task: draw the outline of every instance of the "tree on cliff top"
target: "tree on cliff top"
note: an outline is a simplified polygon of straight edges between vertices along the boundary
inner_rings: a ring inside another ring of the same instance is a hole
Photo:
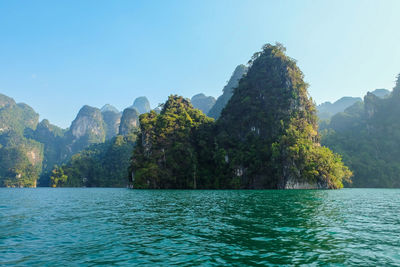
[[[293,59],[285,55],[285,49],[281,44],[274,45],[268,44],[263,47],[262,51],[255,53],[249,63],[250,66],[246,76],[241,79],[231,98],[217,122],[218,142],[221,148],[225,150],[231,170],[230,175],[239,177],[243,188],[286,188],[293,184],[306,184],[313,185],[319,188],[342,188],[342,179],[350,178],[351,172],[341,162],[339,157],[327,149],[320,146],[314,104],[308,96],[307,85],[303,80],[304,76]]]
[[[199,111],[194,109],[188,100],[177,96],[170,96],[159,115],[154,112],[147,113],[140,117],[141,134],[133,155],[133,163],[130,168],[134,174],[133,183],[136,188],[303,188],[341,188],[343,179],[349,179],[352,173],[342,164],[340,156],[333,154],[329,149],[320,146],[314,104],[307,94],[307,85],[303,80],[303,75],[294,60],[285,55],[285,48],[281,45],[266,44],[261,51],[255,54],[249,63],[247,75],[242,78],[216,123]]]
[[[135,173],[134,182],[136,188],[197,188],[197,155],[193,133],[201,126],[214,121],[205,115],[199,110],[194,108],[188,99],[175,95],[171,95],[163,106],[160,115],[153,111],[140,116],[140,125],[141,131],[138,137],[137,145],[134,152],[132,169]]]

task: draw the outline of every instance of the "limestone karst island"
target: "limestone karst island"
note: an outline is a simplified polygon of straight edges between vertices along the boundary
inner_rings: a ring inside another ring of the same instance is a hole
[[[52,1],[46,0],[22,1],[2,0],[0,7],[0,266],[353,266],[400,266],[400,37],[399,26],[400,0],[330,0],[218,0]]]
[[[1,150],[3,161],[2,185],[8,187],[33,187],[37,186],[68,187],[126,187],[141,189],[340,189],[344,183],[351,185],[352,172],[342,161],[342,157],[321,144],[321,136],[318,132],[318,122],[316,106],[309,97],[302,73],[295,61],[286,55],[284,45],[265,44],[261,51],[255,53],[246,66],[240,65],[236,69],[219,100],[199,94],[193,97],[193,103],[202,109],[195,108],[189,99],[173,94],[156,110],[151,110],[147,97],[140,97],[121,113],[114,107],[108,104],[101,109],[84,105],[68,129],[61,129],[44,120],[38,124],[38,115],[26,104],[15,104],[13,99],[2,95],[2,134],[3,146]],[[207,116],[203,111],[209,111],[214,118]]]

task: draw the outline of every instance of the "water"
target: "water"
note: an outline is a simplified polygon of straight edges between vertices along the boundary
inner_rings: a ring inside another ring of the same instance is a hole
[[[143,265],[154,266],[174,265],[185,266],[294,264],[319,265],[400,265],[400,190],[360,189],[348,189],[332,191],[301,190],[297,191],[145,191],[122,189],[52,189],[48,188],[30,189],[4,189],[0,190],[0,265],[45,266]]]

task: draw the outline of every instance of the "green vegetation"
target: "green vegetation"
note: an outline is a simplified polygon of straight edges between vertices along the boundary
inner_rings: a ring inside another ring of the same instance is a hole
[[[24,136],[25,132],[34,130],[38,123],[38,114],[34,112],[32,108],[25,104],[16,104],[13,99],[0,94],[0,186],[13,187],[35,187],[37,179],[41,171],[43,156],[43,146],[37,142]]]
[[[35,187],[39,178],[39,186],[92,186],[119,187],[126,186],[129,176],[135,188],[218,188],[340,188],[344,185],[356,187],[400,187],[399,173],[400,143],[400,75],[392,93],[385,89],[378,89],[366,95],[363,102],[356,98],[345,97],[333,103],[324,103],[317,108],[321,117],[327,115],[326,120],[319,120],[320,137],[317,126],[316,107],[307,94],[307,85],[295,61],[286,55],[284,46],[268,44],[249,61],[249,67],[241,65],[236,68],[222,95],[208,113],[215,121],[193,106],[206,112],[214,100],[201,94],[192,98],[193,104],[189,100],[172,94],[167,102],[154,110],[139,116],[139,112],[150,111],[150,105],[145,97],[137,98],[133,107],[125,109],[122,114],[110,105],[105,105],[102,110],[84,105],[68,129],[62,129],[43,120],[38,124],[38,114],[26,104],[17,103],[11,98],[0,94],[0,186],[17,187]],[[134,150],[136,134],[139,142]],[[350,182],[352,173],[343,162],[355,173]]]
[[[153,111],[140,116],[140,123],[141,131],[138,137],[138,142],[133,155],[133,163],[130,170],[135,173],[134,182],[136,188],[198,188],[198,170],[202,170],[198,167],[197,156],[196,141],[193,137],[198,129],[214,121],[202,113],[200,110],[194,109],[189,100],[172,94],[162,108],[160,115]]]
[[[327,102],[323,103],[317,106],[317,115],[320,120],[328,120],[337,113],[342,112],[347,108],[357,102],[361,102],[362,100],[361,98],[357,97],[342,97],[342,98],[334,102],[335,103]]]
[[[339,156],[334,154],[328,149],[320,146],[314,105],[307,95],[307,85],[303,80],[303,75],[296,65],[295,61],[286,56],[284,47],[280,45],[268,45],[264,46],[262,51],[255,54],[250,62],[248,73],[240,81],[228,103],[215,123],[198,110],[194,109],[188,100],[177,96],[170,96],[159,115],[153,112],[141,116],[139,141],[135,149],[131,169],[134,174],[132,181],[135,188],[299,188],[342,188],[342,181],[350,178],[351,172],[343,165]]]
[[[119,135],[104,143],[100,144],[95,144],[72,156],[68,162],[59,167],[55,167],[50,174],[50,186],[55,187],[125,187],[128,182],[128,168],[130,164],[130,159],[134,145],[136,135],[132,133],[126,136]]]
[[[343,113],[339,113],[332,118],[330,123],[326,125],[322,135],[322,143],[343,156],[343,160],[354,172],[353,183],[346,186],[361,187],[400,187],[400,165],[399,161],[400,157],[400,123],[399,119],[400,115],[400,76],[398,76],[396,85],[391,95],[380,98],[372,93],[368,93],[364,98],[364,103],[359,102],[348,108]]]
[[[0,186],[11,187],[36,187],[36,182],[42,169],[41,163],[43,156],[43,149],[41,144],[32,140],[23,137],[13,132],[8,132],[8,133],[1,135],[0,158]]]
[[[317,115],[320,121],[320,125],[324,126],[329,123],[330,119],[335,115],[338,113],[344,112],[346,109],[358,102],[361,103],[362,99],[359,97],[343,97],[333,103],[329,102],[325,102],[317,106]],[[386,89],[376,89],[370,93],[380,98],[385,98],[389,96],[390,95],[390,91]]]
[[[75,186],[79,185],[86,186],[125,186],[127,179],[127,170],[133,146],[132,133],[137,127],[128,126],[124,131],[125,137],[121,136],[115,137],[119,129],[121,113],[116,113],[114,108],[110,105],[103,107],[103,112],[96,108],[85,106],[81,109],[69,129],[65,130],[51,124],[46,120],[38,121],[39,116],[32,108],[25,104],[18,104],[11,98],[0,94],[0,186],[15,187],[30,187],[56,185]],[[98,173],[100,178],[89,179],[86,183],[77,183],[78,177],[92,177],[84,171]],[[57,167],[55,173],[51,173],[56,165],[72,166],[64,173]],[[81,153],[74,155],[93,144],[97,144]],[[114,171],[109,164],[114,164],[115,168],[122,168]],[[104,143],[106,138],[110,142]],[[80,163],[82,168],[77,168]],[[100,168],[95,164],[101,164]],[[71,169],[75,170],[72,174]],[[52,175],[55,179],[51,180]]]

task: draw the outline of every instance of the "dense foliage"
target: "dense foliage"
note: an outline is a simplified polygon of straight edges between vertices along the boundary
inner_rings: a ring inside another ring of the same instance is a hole
[[[400,123],[399,119],[400,115],[400,76],[398,76],[396,85],[391,95],[381,99],[372,93],[368,93],[364,98],[364,102],[355,104],[344,111],[334,116],[324,132],[322,140],[323,144],[329,147],[336,152],[342,154],[344,162],[354,171],[353,184],[348,186],[359,187],[400,187]]]
[[[50,186],[55,187],[125,187],[128,182],[128,168],[130,164],[130,160],[136,137],[134,133],[124,136],[119,135],[104,143],[100,144],[95,144],[72,156],[67,163],[53,169],[50,175]]]
[[[223,111],[217,123],[218,140],[219,146],[226,155],[229,167],[228,175],[236,177],[240,182],[241,187],[250,188],[287,188],[292,186],[297,187],[338,188],[342,187],[342,180],[350,178],[351,172],[341,163],[340,158],[327,149],[320,146],[318,142],[317,123],[314,104],[307,94],[307,85],[303,80],[303,74],[296,65],[295,61],[285,55],[285,49],[279,44],[275,46],[266,44],[261,52],[255,54],[250,62],[250,67],[246,75],[240,81],[232,97]]]
[[[24,136],[25,132],[34,130],[38,123],[38,114],[29,106],[21,103],[17,104],[12,98],[0,94],[0,186],[13,187],[32,187],[36,186],[36,181],[41,171],[43,155],[43,146],[37,142]]]
[[[33,140],[24,138],[24,137],[14,132],[10,131],[0,136],[0,186],[11,187],[35,187],[37,179],[39,176],[42,167],[43,149],[42,145]]]
[[[27,104],[17,103],[11,98],[0,94],[0,186],[21,187],[47,186],[51,183],[50,178],[54,165],[60,165],[68,162],[71,156],[94,144],[100,144],[116,136],[119,130],[121,114],[112,105],[105,105],[101,110],[88,106],[82,107],[69,129],[62,129],[54,125],[50,124],[48,120],[43,120],[38,124],[39,115]],[[137,128],[136,124],[128,125],[131,121],[125,120],[123,135],[128,135]],[[121,186],[123,182],[116,182],[111,179],[109,183],[97,183],[109,186]],[[91,153],[111,159],[107,153],[100,154],[94,151],[85,153],[85,157]],[[129,162],[130,154],[129,152],[126,159],[121,159],[119,155],[112,155],[123,163]],[[126,165],[122,171],[126,177]],[[128,150],[128,145],[120,145]],[[138,121],[138,113],[135,118]]]
[[[265,45],[263,50],[253,56],[247,75],[242,78],[225,108],[215,124],[198,110],[193,109],[189,101],[177,96],[170,96],[159,116],[154,112],[140,116],[141,133],[138,144],[134,152],[132,166],[134,187],[139,188],[286,188],[303,186],[317,188],[341,188],[343,179],[349,179],[351,172],[342,163],[340,157],[334,154],[329,149],[319,146],[314,103],[307,97],[307,85],[303,80],[303,75],[296,65],[295,61],[285,55],[285,49],[280,45]]]
[[[134,174],[134,184],[136,188],[198,188],[198,166],[197,160],[196,141],[193,137],[195,133],[199,128],[212,122],[213,120],[202,113],[200,110],[194,109],[189,100],[172,94],[162,108],[160,115],[153,111],[140,116],[140,125],[141,131],[138,138],[138,142],[133,155],[133,162],[131,169]]]

